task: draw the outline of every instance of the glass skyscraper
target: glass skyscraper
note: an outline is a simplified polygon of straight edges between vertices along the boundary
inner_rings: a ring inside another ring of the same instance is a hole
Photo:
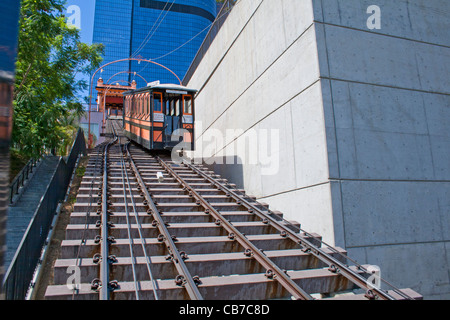
[[[216,0],[210,0],[100,0],[96,0],[93,42],[105,44],[105,51],[103,64],[116,60],[132,57],[152,60],[169,68],[182,80],[216,16]],[[114,83],[125,85],[135,79],[138,88],[146,86],[146,83],[159,80],[163,83],[178,83],[177,78],[165,69],[150,63],[133,61],[127,61],[108,66],[94,78],[93,86],[101,76],[105,82]]]

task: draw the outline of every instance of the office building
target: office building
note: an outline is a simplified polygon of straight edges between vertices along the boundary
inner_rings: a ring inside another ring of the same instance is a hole
[[[171,69],[178,77],[182,79],[216,16],[216,0],[173,0],[165,1],[143,0],[96,0],[93,42],[105,44],[104,64],[120,59],[125,59],[130,57],[150,59]],[[138,88],[145,86],[149,82],[159,80],[164,83],[178,83],[178,79],[168,71],[163,68],[151,63],[134,61],[126,61],[108,66],[96,75],[93,84],[97,82],[98,78],[102,77],[105,83],[119,83],[125,86],[135,80]]]

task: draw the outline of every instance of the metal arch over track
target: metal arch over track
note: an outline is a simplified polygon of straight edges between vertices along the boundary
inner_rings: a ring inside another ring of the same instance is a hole
[[[285,221],[280,212],[273,212],[203,166],[187,163],[177,164],[162,155],[154,156],[128,141],[123,135],[119,121],[108,120],[107,126],[111,140],[93,150],[66,232],[66,237],[61,246],[61,254],[54,267],[54,285],[47,287],[45,299],[158,300],[194,300],[327,299],[376,299],[390,300],[421,299],[420,295],[409,289],[397,289],[384,282],[382,289],[371,285],[369,268],[355,263],[351,266],[345,250],[324,244],[319,235],[304,232],[298,223]],[[79,270],[79,283],[67,284],[67,269],[75,265]]]

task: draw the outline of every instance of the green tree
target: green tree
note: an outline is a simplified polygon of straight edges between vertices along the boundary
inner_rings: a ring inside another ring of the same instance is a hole
[[[12,146],[28,157],[37,157],[41,155],[47,150],[65,150],[69,140],[73,139],[73,117],[78,117],[83,114],[82,102],[78,94],[89,85],[84,81],[75,79],[78,73],[89,74],[99,66],[102,60],[101,55],[105,46],[98,44],[88,45],[80,41],[79,30],[67,24],[66,19],[63,12],[66,0],[22,0],[21,13],[19,25],[19,46],[16,67],[16,80],[14,106],[14,122],[12,136]]]

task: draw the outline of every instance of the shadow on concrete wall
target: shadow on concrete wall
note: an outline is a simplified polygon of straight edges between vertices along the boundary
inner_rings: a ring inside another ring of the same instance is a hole
[[[222,157],[215,157],[207,159],[207,164],[204,160],[202,165],[204,165],[217,174],[226,179],[231,183],[235,184],[237,188],[244,188],[244,182],[242,161],[238,156],[224,156]]]

